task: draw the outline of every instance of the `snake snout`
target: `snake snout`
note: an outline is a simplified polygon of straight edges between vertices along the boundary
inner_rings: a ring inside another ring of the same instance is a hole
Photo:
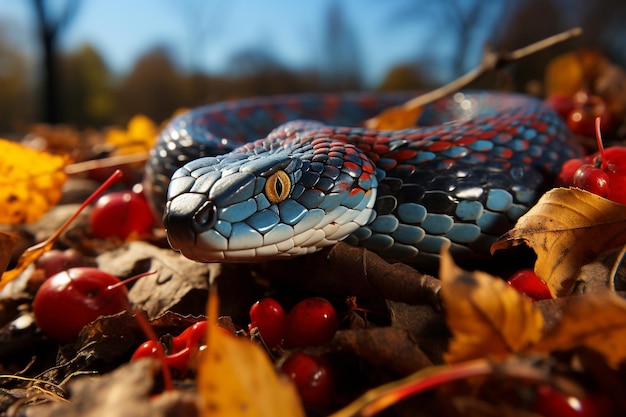
[[[216,210],[214,204],[207,199],[206,195],[195,193],[186,193],[175,197],[167,203],[163,217],[163,223],[168,235],[168,240],[173,248],[177,249],[195,244],[196,235],[213,227],[216,222]]]

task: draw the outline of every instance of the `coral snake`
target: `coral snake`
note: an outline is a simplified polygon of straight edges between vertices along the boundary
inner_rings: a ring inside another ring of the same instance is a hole
[[[251,262],[311,253],[341,240],[373,250],[383,257],[415,264],[436,261],[441,248],[447,244],[455,257],[469,259],[489,253],[490,245],[539,199],[564,161],[579,155],[559,117],[539,100],[521,94],[484,91],[458,92],[426,106],[417,126],[403,130],[379,131],[362,127],[362,122],[383,110],[415,96],[412,92],[291,95],[228,101],[194,109],[172,120],[161,133],[147,165],[145,183],[152,205],[162,218],[171,246],[190,259],[205,262]]]

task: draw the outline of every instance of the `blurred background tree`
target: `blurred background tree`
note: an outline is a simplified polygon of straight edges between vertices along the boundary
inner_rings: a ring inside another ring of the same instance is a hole
[[[149,3],[167,10],[169,20],[163,25],[181,21],[188,36],[181,44],[157,40],[134,59],[135,63],[125,70],[113,69],[98,44],[86,42],[71,48],[61,47],[72,27],[84,21],[88,3],[80,0],[30,0],[30,21],[0,20],[0,134],[23,132],[33,122],[68,123],[81,127],[100,127],[112,124],[125,124],[134,114],[142,113],[157,121],[165,120],[179,107],[191,107],[214,101],[245,96],[316,91],[430,89],[461,75],[477,65],[487,43],[497,50],[512,50],[563,30],[580,25],[586,31],[583,37],[532,56],[507,68],[506,77],[486,76],[476,82],[478,87],[509,88],[525,91],[532,85],[534,93],[541,93],[541,83],[546,64],[555,55],[581,47],[597,47],[617,64],[626,65],[626,27],[626,4],[621,0],[523,0],[512,2],[493,0],[400,0],[393,2],[330,0],[321,3],[322,11],[319,16],[273,17],[274,10],[267,1],[267,13],[258,16],[265,25],[246,46],[229,51],[227,62],[218,70],[208,70],[202,63],[215,57],[224,40],[223,36],[252,3],[191,0],[169,3]],[[308,57],[309,65],[295,64],[276,52],[275,27],[295,45],[293,55]],[[378,37],[405,46],[406,53],[390,58],[383,53],[386,47],[372,41]],[[375,9],[380,24],[359,20],[354,12],[366,7]],[[385,73],[372,79],[371,70],[384,57]],[[29,31],[39,46],[25,48],[23,38]],[[16,6],[21,0],[2,0]],[[138,19],[152,19],[148,12]],[[116,23],[110,22],[112,32],[116,31]],[[244,33],[247,27],[234,27]]]

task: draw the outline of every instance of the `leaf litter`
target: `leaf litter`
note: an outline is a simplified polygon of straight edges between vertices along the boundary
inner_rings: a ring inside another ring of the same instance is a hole
[[[0,407],[4,413],[26,411],[32,416],[125,414],[142,415],[280,415],[374,415],[390,406],[394,415],[528,415],[527,404],[510,399],[541,384],[550,384],[566,394],[600,393],[609,397],[619,415],[626,411],[620,388],[624,386],[626,303],[621,295],[624,208],[577,189],[558,189],[548,193],[494,248],[504,250],[519,244],[529,245],[538,257],[535,268],[558,298],[533,303],[506,285],[501,278],[477,271],[461,270],[445,252],[439,274],[426,275],[408,265],[390,262],[368,251],[342,244],[287,263],[223,266],[214,270],[202,264],[188,270],[159,236],[149,242],[130,242],[101,250],[96,262],[123,277],[153,268],[163,271],[157,276],[133,284],[136,302],[149,313],[151,326],[165,343],[191,324],[208,316],[204,306],[211,283],[218,282],[220,320],[234,335],[227,335],[209,326],[208,352],[196,352],[195,379],[177,380],[174,391],[162,392],[158,361],[145,360],[128,363],[131,353],[145,338],[135,319],[128,313],[102,317],[85,327],[75,343],[59,347],[29,326],[22,327],[22,348],[0,356],[5,378],[0,378]],[[336,367],[351,376],[337,388],[344,401],[323,412],[303,410],[292,386],[283,382],[274,365],[287,351],[268,352],[246,338],[246,314],[251,302],[263,296],[281,297],[288,305],[308,294],[328,296],[341,310],[342,328],[330,343],[307,350],[333,358]],[[0,342],[14,343],[18,322],[24,322],[35,289],[2,292]],[[0,248],[4,267],[15,265],[15,236],[7,234]],[[153,127],[145,120],[136,120],[141,149],[149,145],[146,133]],[[208,317],[216,322],[217,298],[211,298]]]

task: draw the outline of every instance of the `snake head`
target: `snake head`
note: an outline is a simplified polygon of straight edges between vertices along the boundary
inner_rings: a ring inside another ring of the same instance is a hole
[[[248,262],[311,253],[345,238],[359,227],[368,223],[373,216],[377,182],[372,163],[354,146],[334,142],[329,138],[261,153],[250,152],[251,147],[222,156],[196,159],[177,170],[173,176],[168,191],[168,199],[163,219],[170,245],[188,258],[203,262]]]

